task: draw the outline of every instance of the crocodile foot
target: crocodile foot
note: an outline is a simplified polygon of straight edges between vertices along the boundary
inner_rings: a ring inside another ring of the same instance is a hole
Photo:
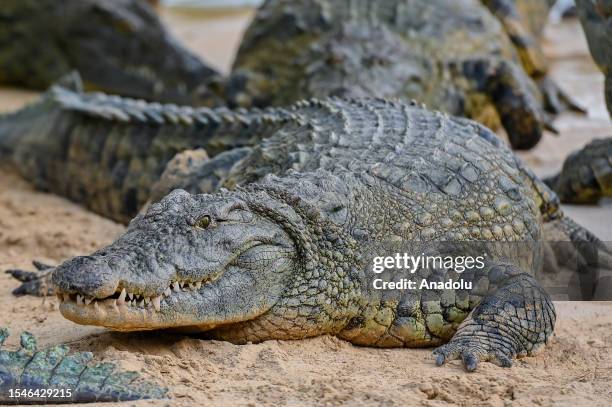
[[[13,295],[18,296],[30,295],[37,296],[43,296],[52,295],[54,290],[50,280],[54,267],[34,260],[32,263],[36,271],[30,271],[18,269],[5,270],[6,273],[11,275],[22,283],[21,285],[12,291]]]
[[[495,342],[493,339],[476,337],[478,338],[459,338],[435,349],[433,352],[436,357],[436,364],[440,366],[451,360],[461,359],[467,371],[476,371],[479,361],[485,361],[491,362],[501,367],[511,367],[513,363],[512,360],[513,355],[512,351]]]
[[[547,342],[552,334],[556,317],[553,305],[548,295],[537,281],[530,275],[522,272],[513,265],[501,264],[491,266],[489,273],[489,282],[497,289],[482,301],[461,324],[455,334],[448,343],[435,349],[436,365],[442,365],[450,360],[461,359],[467,371],[475,371],[480,361],[489,361],[501,367],[511,367],[513,358],[535,354]]]
[[[582,107],[570,96],[564,91],[549,77],[544,77],[538,81],[538,85],[543,98],[544,107],[547,112],[554,115],[567,111],[569,111],[581,114],[585,114],[588,112]]]

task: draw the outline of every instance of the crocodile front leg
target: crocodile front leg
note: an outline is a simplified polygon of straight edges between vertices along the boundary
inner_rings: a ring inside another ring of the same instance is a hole
[[[552,120],[542,107],[540,101],[541,97],[535,84],[529,76],[516,64],[502,60],[495,60],[480,58],[456,61],[452,66],[460,67],[459,74],[471,81],[473,91],[485,94],[494,104],[502,124],[506,131],[511,145],[514,149],[523,150],[531,148],[537,144],[541,138],[544,129],[555,131],[552,125]]]
[[[36,261],[31,262],[37,271],[28,271],[20,269],[11,269],[4,271],[23,283],[11,292],[16,296],[30,295],[37,296],[45,296],[54,294],[54,289],[51,280],[51,275],[55,267]]]
[[[542,95],[545,110],[549,113],[555,115],[567,110],[585,114],[585,110],[572,100],[547,74],[547,61],[540,45],[540,37],[537,32],[533,32],[534,27],[529,27],[529,23],[519,11],[516,0],[482,0],[483,4],[494,14],[503,25],[518,53],[525,72],[531,76],[536,82]],[[544,2],[533,2],[531,12],[542,16],[542,25],[546,22],[548,7]]]
[[[534,278],[512,265],[494,265],[488,273],[490,288],[489,293],[461,324],[450,342],[433,350],[438,366],[452,360],[461,359],[467,371],[474,371],[480,361],[489,361],[503,367],[511,367],[513,357],[520,357],[532,354],[548,341],[553,332],[556,316],[554,307],[548,295]]]

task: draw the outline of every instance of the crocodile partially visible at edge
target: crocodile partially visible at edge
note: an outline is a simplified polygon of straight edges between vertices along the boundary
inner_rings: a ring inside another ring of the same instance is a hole
[[[113,363],[106,362],[100,363],[93,362],[93,355],[89,352],[72,352],[67,345],[59,345],[39,350],[35,337],[27,331],[20,336],[20,348],[15,351],[0,350],[0,404],[4,405],[81,403],[137,400],[146,399],[168,399],[167,389],[162,388],[151,382],[143,380],[137,372],[122,371]],[[0,349],[9,335],[8,329],[0,328]]]
[[[45,90],[63,76],[77,70],[84,80],[86,89],[157,101],[210,106],[223,104],[220,88],[225,80],[219,72],[184,47],[165,27],[145,0],[3,0],[0,9],[0,84]]]

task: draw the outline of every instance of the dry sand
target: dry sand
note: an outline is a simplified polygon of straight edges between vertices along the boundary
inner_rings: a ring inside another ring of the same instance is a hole
[[[171,389],[172,401],[128,403],[132,405],[250,405],[412,405],[435,406],[457,405],[516,406],[612,406],[612,303],[557,302],[558,320],[555,339],[538,356],[521,359],[510,370],[483,363],[476,373],[466,374],[457,361],[444,368],[435,368],[430,349],[396,349],[386,350],[356,347],[332,337],[322,337],[296,342],[277,341],[241,346],[168,334],[119,334],[92,327],[78,326],[62,318],[57,309],[57,299],[15,298],[9,293],[17,284],[2,273],[0,277],[0,326],[8,326],[14,334],[6,343],[16,347],[19,332],[25,328],[37,335],[42,345],[69,343],[76,349],[93,351],[100,360],[120,360],[122,365],[167,385]],[[29,266],[29,261],[35,259],[56,263],[74,255],[87,253],[113,240],[123,228],[59,197],[34,191],[27,183],[4,167],[0,171],[0,269]],[[548,30],[555,42],[547,48],[554,57],[553,75],[590,111],[588,119],[566,114],[556,122],[563,135],[557,138],[549,136],[533,151],[522,155],[541,174],[548,174],[560,166],[561,160],[567,153],[594,138],[612,134],[612,127],[605,114],[602,93],[602,77],[589,59],[581,32],[576,24],[566,24]],[[245,14],[232,14],[203,24],[197,15],[163,11],[162,15],[172,26],[175,33],[193,49],[224,70],[228,69],[240,32],[247,22]],[[612,205],[595,207],[568,207],[566,211],[607,240],[612,240]],[[33,98],[36,94],[14,90],[0,90],[0,110],[12,109]]]

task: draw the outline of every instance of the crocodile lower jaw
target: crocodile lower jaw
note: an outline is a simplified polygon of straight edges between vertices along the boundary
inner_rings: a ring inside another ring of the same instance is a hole
[[[125,288],[115,292],[112,296],[104,298],[97,298],[76,293],[69,294],[60,292],[56,295],[60,301],[60,312],[68,319],[79,324],[104,326],[117,330],[157,329],[184,325],[183,321],[177,321],[173,319],[169,321],[166,314],[170,313],[174,306],[181,301],[197,301],[197,296],[210,285],[217,281],[224,273],[220,271],[207,276],[205,280],[194,282],[171,282],[161,295],[149,297],[137,294],[128,293]],[[184,321],[186,323],[194,323],[194,321]]]
[[[211,322],[207,323],[192,319],[172,310],[174,304],[176,305],[175,301],[194,301],[194,294],[185,293],[185,298],[179,299],[177,295],[173,300],[174,303],[161,303],[161,311],[157,311],[152,307],[143,308],[118,305],[115,299],[100,300],[88,306],[79,305],[74,301],[63,301],[60,305],[60,311],[64,317],[78,324],[100,326],[119,331],[131,331],[176,328],[188,326],[197,327],[199,331],[206,331],[219,325]]]
[[[159,314],[161,314],[152,307],[146,308],[135,308],[129,307],[124,304],[118,305],[116,299],[96,300],[90,305],[79,305],[75,300],[62,301],[60,307],[60,311],[64,317],[78,324],[103,326],[118,330],[128,330],[151,329],[161,328]]]

